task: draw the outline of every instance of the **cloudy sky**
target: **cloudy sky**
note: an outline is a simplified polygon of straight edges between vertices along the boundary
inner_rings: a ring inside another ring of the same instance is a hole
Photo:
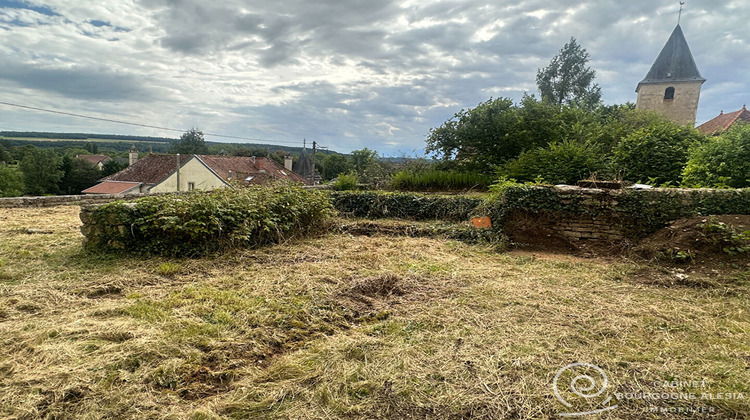
[[[459,111],[492,97],[521,98],[524,93],[536,93],[535,76],[572,36],[589,52],[606,104],[635,102],[635,86],[645,76],[677,22],[678,2],[669,0],[494,0],[281,0],[96,0],[0,0],[0,102],[179,129],[197,127],[208,133],[263,139],[266,143],[301,144],[303,137],[342,152],[368,147],[386,155],[420,155],[428,132]],[[746,29],[750,8],[745,1],[687,0],[681,23],[700,71],[705,78],[698,115],[699,124],[724,111],[739,110],[750,97],[750,32]],[[96,121],[0,105],[0,130],[22,130],[150,135],[173,137],[180,133]],[[238,141],[207,136],[212,141]]]

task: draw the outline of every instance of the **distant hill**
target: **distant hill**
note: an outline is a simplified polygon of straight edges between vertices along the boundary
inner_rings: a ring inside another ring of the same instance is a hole
[[[75,147],[83,147],[86,143],[93,142],[98,146],[100,153],[119,153],[128,151],[134,143],[138,150],[144,152],[151,150],[156,153],[167,153],[171,143],[180,139],[174,138],[104,134],[80,133],[27,132],[7,131],[0,131],[0,139],[4,140],[4,144],[12,146],[32,145],[40,148]],[[302,147],[295,147],[256,143],[228,143],[205,141],[211,152],[217,154],[224,151],[230,154],[239,149],[264,150],[270,153],[281,150],[297,156],[302,151]],[[337,154],[337,152],[328,150],[317,150],[320,155]]]

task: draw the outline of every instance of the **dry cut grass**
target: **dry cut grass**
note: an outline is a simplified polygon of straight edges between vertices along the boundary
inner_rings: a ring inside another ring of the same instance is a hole
[[[747,269],[683,272],[610,259],[585,259],[551,254],[505,253],[453,241],[406,237],[330,235],[282,245],[191,260],[82,254],[76,206],[47,209],[0,209],[0,383],[0,417],[19,418],[457,418],[558,418],[558,413],[599,407],[603,399],[575,399],[565,385],[572,379],[561,375],[562,396],[575,404],[570,410],[556,399],[552,386],[557,370],[575,361],[597,364],[608,375],[609,385],[601,396],[619,407],[593,418],[682,418],[686,417],[745,418],[750,412],[750,323]],[[686,398],[643,400],[629,394],[686,393]],[[704,393],[725,398],[702,399]],[[678,380],[673,388],[662,384]]]

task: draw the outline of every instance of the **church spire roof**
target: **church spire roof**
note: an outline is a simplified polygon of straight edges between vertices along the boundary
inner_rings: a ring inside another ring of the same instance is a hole
[[[678,24],[673,31],[670,37],[646,76],[638,85],[644,84],[676,82],[695,81],[702,83],[706,81],[701,75],[696,65],[680,25]]]

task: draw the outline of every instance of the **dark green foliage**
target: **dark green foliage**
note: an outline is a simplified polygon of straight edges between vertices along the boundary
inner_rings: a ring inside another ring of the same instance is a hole
[[[584,142],[597,137],[602,129],[595,114],[575,107],[560,107],[540,102],[531,96],[525,96],[520,105],[514,105],[510,99],[491,99],[472,109],[460,111],[440,127],[432,129],[427,139],[427,153],[434,152],[441,159],[453,159],[466,170],[473,171],[491,172],[494,166],[516,158],[525,151],[547,146],[551,142],[566,140]]]
[[[572,105],[590,110],[594,109],[601,103],[601,90],[598,84],[593,83],[595,76],[595,71],[585,65],[589,62],[589,54],[577,44],[576,38],[572,38],[564,46],[557,55],[553,57],[548,67],[538,70],[536,80],[543,101],[556,105]]]
[[[177,154],[208,154],[209,151],[204,138],[202,131],[193,128],[183,134],[180,138],[179,142],[172,143],[170,149],[170,153]]]
[[[19,169],[23,173],[25,188],[25,193],[31,195],[57,194],[59,191],[59,184],[64,172],[60,169],[61,163],[61,159],[53,150],[39,149],[31,147],[24,150],[24,155],[19,164]]]
[[[82,193],[81,191],[94,185],[102,177],[102,173],[97,166],[87,161],[66,155],[62,160],[61,168],[63,172],[59,185],[59,193],[64,194],[73,195]]]
[[[453,191],[474,189],[475,190],[486,190],[496,177],[480,173],[431,170],[409,171],[405,170],[397,173],[392,177],[390,184],[393,189],[405,191]]]
[[[687,162],[690,148],[705,142],[706,138],[696,130],[688,127],[681,127],[673,123],[658,123],[639,130],[625,137],[614,149],[613,168],[623,174],[623,178],[630,181],[653,182],[658,184],[669,183],[679,184],[682,177],[682,172]]]
[[[253,156],[260,157],[267,157],[269,154],[268,150],[266,149],[242,146],[236,148],[232,153],[233,156],[238,156],[249,157]],[[283,166],[283,160],[282,163]]]
[[[114,174],[124,169],[128,166],[119,162],[115,159],[112,159],[105,162],[102,167],[101,173],[101,177],[105,177]]]
[[[235,189],[222,189],[210,192],[198,192],[185,195],[147,196],[132,203],[117,202],[98,207],[91,216],[98,226],[104,226],[106,231],[102,234],[88,234],[87,249],[98,250],[121,250],[178,256],[193,256],[234,247],[255,247],[278,242],[319,229],[333,213],[329,199],[320,191],[305,190],[300,187],[289,184],[277,184],[272,186]]]
[[[425,195],[413,193],[390,193],[369,191],[357,192],[343,191],[330,193],[334,208],[340,212],[350,216],[375,219],[380,218],[399,218],[417,220],[466,221],[474,209],[483,202],[481,198],[458,196],[445,196]]]
[[[750,125],[738,125],[732,127],[729,131],[716,140],[710,140],[691,151],[689,159],[683,173],[683,185],[691,187],[720,187],[743,188],[750,187]]]
[[[86,151],[92,154],[98,154],[99,152],[99,147],[97,143],[95,142],[87,142],[84,147]]]
[[[533,181],[537,180],[552,184],[574,184],[578,181],[587,178],[592,174],[603,169],[605,165],[600,153],[592,146],[571,141],[564,141],[559,143],[553,143],[546,147],[524,152],[516,159],[503,166],[499,171],[503,175],[521,181]]]
[[[342,174],[346,174],[353,170],[354,168],[351,161],[347,156],[339,154],[331,154],[322,159],[322,163],[321,174],[324,180],[331,180]]]
[[[13,197],[22,195],[24,191],[23,174],[16,168],[10,167],[0,162],[0,197]]]

